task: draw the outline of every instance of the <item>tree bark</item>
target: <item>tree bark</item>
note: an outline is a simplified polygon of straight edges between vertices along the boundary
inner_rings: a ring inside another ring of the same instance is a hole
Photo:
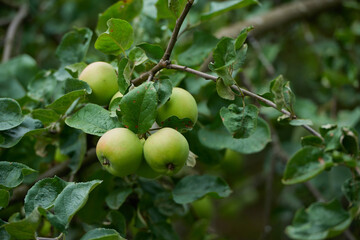
[[[219,38],[224,36],[231,37],[236,37],[243,28],[250,26],[254,26],[254,28],[251,32],[252,36],[258,35],[272,29],[288,23],[292,21],[306,17],[309,17],[331,8],[336,7],[346,0],[300,0],[293,2],[279,6],[268,12],[260,16],[256,16],[244,21],[236,23],[227,27],[223,28],[214,34]]]

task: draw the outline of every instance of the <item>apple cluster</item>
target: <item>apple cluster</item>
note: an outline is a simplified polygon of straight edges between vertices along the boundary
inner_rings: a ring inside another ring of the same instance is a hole
[[[146,178],[155,178],[161,175],[172,175],[178,172],[185,164],[189,154],[189,145],[185,137],[174,128],[164,127],[152,134],[147,139],[143,138],[139,139],[137,135],[127,128],[117,128],[107,131],[99,140],[96,147],[96,153],[100,162],[107,171],[116,176],[123,177],[134,173]],[[80,75],[79,79],[87,82],[93,91],[89,98],[91,102],[101,105],[106,105],[112,102],[116,98],[123,96],[118,90],[117,75],[114,69],[110,64],[103,62],[96,62],[87,66]],[[157,109],[157,115],[156,122],[160,125],[164,121],[170,117],[175,116],[180,119],[189,118],[194,125],[197,120],[198,114],[196,101],[190,93],[181,88],[175,87],[168,101]]]

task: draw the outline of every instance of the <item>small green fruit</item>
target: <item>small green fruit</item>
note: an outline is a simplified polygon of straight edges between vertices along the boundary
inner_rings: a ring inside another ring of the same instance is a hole
[[[51,225],[49,221],[45,219],[44,220],[42,226],[39,232],[39,235],[43,237],[50,237],[51,235]]]
[[[147,139],[144,145],[144,156],[146,161],[153,170],[159,173],[170,175],[177,173],[184,165],[188,157],[189,153],[189,146],[187,141],[185,137],[175,130],[171,128],[162,128]]]
[[[103,62],[94,62],[87,66],[82,72],[79,77],[79,79],[84,81],[88,83],[92,90],[90,97],[90,101],[100,105],[104,105],[108,104],[113,95],[119,90],[118,84],[117,75],[114,69],[110,64]]]
[[[243,159],[242,154],[230,149],[226,149],[224,156],[220,163],[220,167],[227,173],[234,175],[239,173],[241,170],[243,166]]]
[[[57,147],[55,151],[55,155],[54,158],[55,162],[60,163],[66,161],[68,158],[68,156],[64,154],[62,154],[59,147]]]
[[[136,134],[128,129],[124,128],[116,128],[108,131],[100,138],[97,144],[96,149],[96,153],[99,160],[103,167],[112,174],[116,176],[122,177],[131,174],[135,173],[139,167],[142,159],[142,152],[143,146]]]
[[[189,118],[192,122],[192,127],[196,123],[198,116],[198,111],[196,102],[193,96],[187,91],[181,88],[175,87],[172,91],[170,98],[166,103],[157,110],[157,117],[156,121],[160,126],[167,119],[172,116],[176,116],[180,119]]]
[[[203,198],[193,202],[192,204],[194,211],[199,218],[202,218],[211,219],[212,215],[213,215],[214,209],[211,199],[205,196]]]

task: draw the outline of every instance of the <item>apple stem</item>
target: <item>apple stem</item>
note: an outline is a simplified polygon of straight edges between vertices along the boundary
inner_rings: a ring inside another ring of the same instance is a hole
[[[167,169],[171,171],[173,171],[175,169],[175,165],[171,163],[167,164]]]

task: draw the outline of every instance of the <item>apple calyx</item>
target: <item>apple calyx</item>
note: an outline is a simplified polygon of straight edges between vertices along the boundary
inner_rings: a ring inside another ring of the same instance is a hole
[[[101,164],[105,166],[109,166],[110,164],[110,162],[106,157],[102,156],[103,163]]]
[[[169,163],[166,165],[168,170],[172,172],[173,170],[174,172],[175,166],[175,165],[171,163]]]

